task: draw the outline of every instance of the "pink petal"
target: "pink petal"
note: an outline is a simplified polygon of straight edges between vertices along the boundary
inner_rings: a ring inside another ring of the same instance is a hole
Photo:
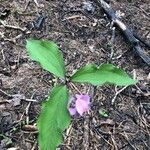
[[[88,103],[84,102],[86,101],[81,100],[77,100],[76,103],[76,109],[78,113],[79,113],[82,117],[83,113],[88,112],[90,108],[89,107]]]
[[[78,95],[80,94],[77,94],[75,95],[77,99],[80,99],[85,101],[90,104],[90,96],[86,94],[84,95],[85,94]]]
[[[75,105],[77,112],[82,116],[84,113],[89,111],[90,109],[90,105],[89,107],[90,103],[90,97],[87,95],[76,95],[77,99]]]
[[[76,108],[70,108],[68,109],[71,116],[75,115],[77,111]]]

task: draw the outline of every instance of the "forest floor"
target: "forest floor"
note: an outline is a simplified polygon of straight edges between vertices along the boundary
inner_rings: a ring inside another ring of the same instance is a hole
[[[92,106],[90,114],[85,117],[72,118],[72,123],[67,131],[67,137],[64,133],[64,142],[58,147],[62,150],[146,150],[150,149],[150,99],[148,99],[150,95],[150,79],[149,66],[141,61],[141,60],[135,53],[123,36],[116,28],[114,42],[111,41],[112,37],[112,30],[110,25],[110,21],[104,13],[102,9],[93,2],[89,12],[87,7],[90,1],[83,0],[79,1],[75,0],[37,0],[38,4],[33,0],[0,0],[0,150],[6,150],[10,148],[15,148],[12,150],[33,150],[38,149],[37,138],[38,133],[35,126],[37,118],[40,112],[41,103],[46,99],[55,81],[54,77],[30,59],[25,47],[27,38],[45,39],[54,41],[58,44],[63,54],[69,75],[78,68],[88,63],[95,63],[99,65],[103,63],[112,63],[124,69],[132,78],[134,77],[139,81],[136,85],[128,87],[118,94],[112,106],[112,101],[116,94],[122,87],[106,86],[97,87],[92,98]],[[122,21],[131,29],[146,41],[150,41],[150,0],[110,0],[110,4],[120,15]],[[78,89],[84,93],[90,92],[90,85],[77,85]],[[105,117],[99,114],[99,111],[104,111],[108,114]],[[44,17],[41,27],[38,23],[38,19]],[[112,50],[113,54],[111,59]]]

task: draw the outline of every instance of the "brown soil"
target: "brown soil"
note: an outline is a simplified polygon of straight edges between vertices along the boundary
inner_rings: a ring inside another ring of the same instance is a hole
[[[72,119],[72,123],[67,131],[64,141],[60,147],[61,150],[111,150],[148,150],[150,147],[150,116],[149,81],[150,79],[149,68],[134,52],[118,30],[115,31],[115,40],[111,44],[112,32],[110,28],[110,20],[104,14],[103,10],[93,2],[91,11],[86,11],[86,6],[85,1],[57,0],[37,0],[39,6],[32,0],[0,0],[0,89],[0,150],[15,148],[19,150],[33,150],[38,149],[37,140],[37,133],[35,125],[40,110],[41,102],[46,98],[54,83],[54,77],[46,71],[42,70],[40,66],[29,58],[25,48],[26,39],[32,37],[40,39],[45,39],[52,40],[59,44],[60,48],[63,53],[67,67],[68,74],[72,74],[73,71],[87,63],[93,63],[100,64],[110,62],[126,70],[132,77],[135,76],[140,82],[135,86],[131,86],[126,88],[117,96],[113,106],[111,103],[119,87],[109,86],[96,87],[93,96],[91,86],[85,85],[77,86],[84,94],[89,91],[92,96],[92,109],[89,115],[84,118],[80,117]],[[110,2],[115,10],[121,13],[121,20],[125,23],[135,32],[147,41],[150,41],[150,0],[111,0]],[[37,20],[41,13],[45,18],[41,27],[38,27]],[[108,112],[108,117],[103,117],[99,115],[99,110],[103,109]],[[109,58],[113,47],[114,53],[112,60]]]

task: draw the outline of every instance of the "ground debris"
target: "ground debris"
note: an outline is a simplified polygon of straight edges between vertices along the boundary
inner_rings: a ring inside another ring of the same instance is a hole
[[[52,40],[58,43],[63,54],[67,68],[68,74],[72,75],[75,70],[88,63],[95,63],[98,65],[105,63],[112,63],[124,69],[132,77],[135,73],[136,77],[139,81],[137,85],[124,88],[122,87],[107,86],[97,87],[93,95],[91,110],[86,119],[81,117],[72,119],[72,123],[64,136],[64,142],[59,147],[60,150],[83,150],[83,145],[90,150],[113,150],[111,149],[126,150],[135,149],[144,150],[148,149],[150,142],[149,123],[150,125],[149,83],[150,77],[149,66],[145,65],[139,58],[133,55],[133,51],[130,51],[129,45],[125,43],[122,36],[110,22],[109,18],[104,13],[102,7],[99,7],[94,1],[86,0],[82,1],[60,0],[51,1],[45,0],[40,0],[34,1],[2,0],[0,3],[0,77],[0,149],[17,150],[34,150],[38,149],[36,124],[37,118],[41,109],[41,102],[47,98],[54,79],[52,75],[30,60],[25,48],[26,39],[31,38]],[[141,1],[131,1],[113,0],[109,3],[115,10],[119,10],[117,13],[122,21],[126,23],[132,29],[141,37],[145,37],[144,41],[149,41],[150,37],[149,26],[149,0]],[[88,92],[90,85],[77,85],[77,88],[84,93]],[[142,48],[149,53],[148,46],[142,44],[142,40],[138,39],[141,43]],[[37,23],[34,29],[27,26],[35,20]],[[46,16],[43,23],[43,18],[37,19],[41,14]],[[111,103],[115,95],[115,101],[113,105]]]

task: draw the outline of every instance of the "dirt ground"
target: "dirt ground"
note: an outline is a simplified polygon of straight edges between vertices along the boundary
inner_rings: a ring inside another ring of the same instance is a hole
[[[150,83],[150,79],[149,68],[135,53],[119,31],[116,28],[114,42],[111,42],[112,36],[112,30],[110,26],[110,21],[104,14],[103,10],[92,1],[62,0],[37,0],[38,4],[33,0],[0,0],[0,150],[15,148],[12,150],[33,150],[38,149],[37,138],[37,131],[35,125],[37,118],[39,114],[42,101],[46,99],[55,81],[54,77],[46,71],[42,70],[40,66],[29,58],[25,48],[26,39],[31,37],[39,39],[46,39],[55,41],[59,45],[64,57],[69,75],[78,68],[88,63],[93,63],[100,64],[110,62],[126,70],[131,77],[136,77],[139,81],[137,85],[128,87],[118,94],[113,105],[111,103],[120,87],[110,86],[105,86],[94,88],[94,94],[91,86],[87,85],[75,85],[84,93],[88,92],[92,97],[92,106],[90,114],[85,117],[72,118],[72,123],[64,136],[64,143],[58,147],[62,150],[149,150],[150,148]],[[150,41],[150,0],[110,0],[111,6],[120,14],[121,20],[125,23],[135,32],[145,40]],[[98,113],[102,110],[106,111],[108,116],[104,117]],[[92,5],[87,5],[90,1]],[[112,58],[110,56],[114,50]],[[40,21],[43,23],[39,26]]]

